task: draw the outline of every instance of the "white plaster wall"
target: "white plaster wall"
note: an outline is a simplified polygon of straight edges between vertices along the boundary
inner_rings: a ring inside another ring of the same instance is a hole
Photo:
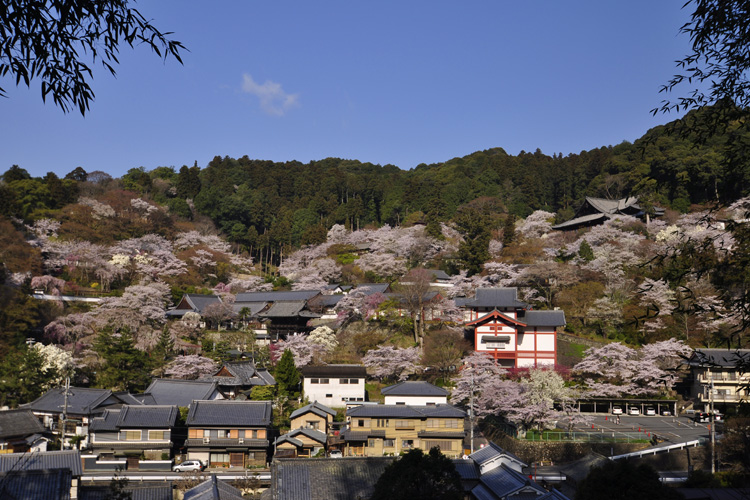
[[[537,351],[542,351],[553,352],[555,349],[555,334],[537,334]]]
[[[447,396],[390,396],[386,395],[384,404],[389,405],[389,404],[393,405],[402,403],[413,406],[425,406],[429,403],[440,404],[447,404]]]

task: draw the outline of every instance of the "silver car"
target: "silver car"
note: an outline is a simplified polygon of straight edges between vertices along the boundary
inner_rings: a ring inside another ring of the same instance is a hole
[[[183,462],[172,467],[173,472],[193,472],[197,471],[199,472],[203,470],[204,466],[201,461],[197,460],[188,460]]]

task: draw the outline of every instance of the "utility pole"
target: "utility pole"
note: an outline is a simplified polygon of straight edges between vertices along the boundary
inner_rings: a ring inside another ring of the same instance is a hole
[[[470,450],[473,455],[474,449],[474,417],[473,419],[474,411],[474,374],[472,369],[471,381],[470,404],[469,410],[470,422]]]
[[[714,394],[714,384],[712,374],[709,367],[708,369],[710,393],[709,394],[710,416],[709,416],[711,451],[711,473],[715,474],[716,470],[715,463],[715,426],[714,403],[713,392]]]
[[[63,392],[64,400],[63,410],[60,416],[60,423],[59,421],[61,440],[61,450],[65,450],[65,426],[67,418],[68,399],[70,383],[70,379],[66,378],[65,384]]]

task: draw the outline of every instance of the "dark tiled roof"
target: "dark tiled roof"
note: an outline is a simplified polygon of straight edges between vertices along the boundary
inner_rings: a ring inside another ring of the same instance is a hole
[[[67,404],[67,413],[73,415],[89,415],[94,412],[112,395],[112,391],[105,389],[98,389],[70,387],[68,391]],[[32,402],[22,406],[22,408],[42,413],[62,413],[65,403],[64,388],[56,388],[50,390],[36,400]]]
[[[259,314],[260,317],[266,317],[270,318],[277,317],[296,317],[301,315],[301,313],[306,306],[306,300],[301,300],[299,301],[284,301],[274,302],[269,309]]]
[[[369,438],[386,438],[385,430],[376,430],[358,431],[347,429],[340,434],[340,437],[346,441],[365,441]]]
[[[145,392],[151,395],[157,404],[164,405],[174,405],[188,407],[193,400],[205,400],[211,398],[217,391],[217,385],[214,381],[196,380],[162,379],[154,379]]]
[[[0,454],[0,472],[6,472],[12,470],[33,470],[56,469],[67,469],[71,470],[74,477],[80,477],[83,473],[82,468],[80,454],[77,450],[67,450],[63,451],[54,451],[44,452],[22,453]]]
[[[298,447],[302,447],[304,444],[302,441],[292,436],[291,433],[287,433],[278,437],[273,443],[277,446],[285,442],[288,442]]]
[[[212,380],[223,386],[228,385],[245,386],[268,385],[275,385],[276,382],[272,375],[265,369],[257,369],[255,365],[252,361],[238,361],[236,362],[227,362],[217,371],[217,375],[211,377]],[[224,368],[231,373],[233,377],[220,376],[218,375]]]
[[[441,270],[437,269],[428,269],[427,272],[431,274],[432,278],[435,280],[449,280],[452,278],[448,274]]]
[[[293,419],[299,416],[309,412],[313,413],[326,419],[326,415],[336,415],[336,411],[314,400],[314,402],[304,406],[296,410],[291,414],[290,418]]]
[[[193,307],[196,312],[202,313],[205,309],[209,305],[222,302],[221,297],[214,295],[190,294],[185,294],[185,298],[189,304]]]
[[[316,290],[299,290],[296,291],[255,292],[239,293],[236,297],[235,303],[250,302],[267,302],[290,301],[303,301],[308,300],[321,293]]]
[[[494,308],[503,309],[508,308],[515,309],[519,308],[524,310],[529,305],[517,299],[517,288],[478,288],[475,297],[473,301],[470,300],[465,302],[465,307],[472,308]]]
[[[487,445],[471,454],[470,458],[474,460],[477,464],[481,465],[501,455],[506,455],[524,465],[527,465],[521,459],[512,453],[503,449],[494,443],[490,442]]]
[[[295,429],[277,438],[276,442],[277,444],[285,440],[292,440],[299,441],[296,437],[300,435],[303,435],[325,445],[327,441],[327,435],[323,432],[312,429]]]
[[[372,295],[376,293],[386,293],[390,286],[389,284],[379,283],[364,283],[358,285],[355,289],[356,291],[363,292],[367,295]]]
[[[333,295],[324,295],[317,297],[312,301],[310,303],[311,306],[326,307],[332,307],[338,304],[345,296],[340,294],[335,294]]]
[[[439,432],[437,431],[422,431],[418,432],[418,438],[431,439],[460,439],[465,437],[465,432],[461,431],[456,431],[452,432],[444,431]]]
[[[91,421],[89,428],[90,432],[113,432],[118,430],[117,424],[119,419],[121,410],[119,409],[107,409],[102,416],[93,418]]]
[[[452,461],[454,465],[462,480],[478,480],[480,476],[479,468],[473,460],[461,459],[453,459]]]
[[[372,496],[375,484],[385,469],[394,459],[389,457],[358,458],[350,457],[345,459],[322,458],[313,460],[307,459],[277,459],[272,465],[272,474],[271,497],[275,500],[351,500],[359,498],[366,499]]]
[[[37,417],[27,410],[8,410],[6,411],[0,411],[0,439],[4,439],[14,437],[32,435],[46,430]]]
[[[159,404],[155,399],[152,394],[147,394],[139,394],[131,395],[135,400],[144,405],[155,405]],[[161,404],[167,404],[166,402]]]
[[[737,366],[738,362],[743,361],[746,363],[750,362],[750,350],[708,349],[696,349],[688,362],[692,366],[699,366],[718,367],[731,368]]]
[[[431,406],[391,405],[362,405],[351,408],[345,413],[352,417],[395,418],[466,418],[466,412],[447,404],[439,404]]]
[[[312,377],[366,377],[366,368],[361,365],[339,364],[332,364],[334,365],[310,366],[305,366],[299,369],[305,378]]]
[[[0,473],[0,498],[4,499],[43,500],[69,500],[72,480],[71,471],[66,469],[55,469],[53,470],[36,470],[14,471]]]
[[[217,400],[215,401],[196,401],[191,405],[186,422],[187,426],[223,426],[230,425],[234,426],[265,427],[270,425],[271,413],[271,401],[235,401]]]
[[[211,475],[211,477],[206,481],[184,492],[183,500],[243,500],[242,492],[227,483],[218,479],[216,475]]]
[[[235,302],[232,306],[233,311],[238,314],[244,309],[246,308],[249,310],[248,317],[255,317],[268,306],[268,302],[245,302],[239,303]]]
[[[123,406],[121,410],[117,426],[119,428],[148,428],[152,429],[163,428],[170,428],[175,426],[179,415],[178,406],[169,405],[171,406],[164,405],[160,406]]]
[[[405,381],[394,385],[383,388],[380,392],[384,395],[393,396],[447,396],[450,392],[425,381]]]
[[[540,487],[532,482],[525,476],[503,465],[481,475],[480,482],[495,494],[499,498],[503,498],[527,486],[538,491],[538,496],[547,492]]]
[[[529,311],[526,311],[523,320],[529,327],[541,326],[556,327],[565,325],[566,323],[564,311],[560,310],[548,310],[538,311],[533,310]]]
[[[130,493],[132,500],[172,500],[173,494],[171,485],[155,485],[143,486],[130,484],[124,488],[124,491]],[[79,487],[78,500],[106,500],[111,498],[112,492],[111,487],[98,485],[94,486],[83,485]]]
[[[148,397],[141,395],[134,395],[127,392],[117,392],[112,394],[122,401],[123,404],[133,405],[137,405],[150,404],[148,403],[144,403],[144,399],[148,399]]]

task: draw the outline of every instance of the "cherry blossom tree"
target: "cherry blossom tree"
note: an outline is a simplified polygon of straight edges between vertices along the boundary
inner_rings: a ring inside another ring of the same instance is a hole
[[[42,370],[47,373],[53,373],[57,376],[48,380],[48,384],[43,390],[62,384],[66,378],[74,376],[75,366],[75,362],[71,353],[53,344],[48,344],[36,343],[31,347],[38,351],[41,356],[43,361]]]
[[[301,334],[288,335],[286,340],[280,341],[276,344],[275,354],[282,355],[287,349],[291,352],[294,358],[294,363],[297,368],[311,364],[314,361],[319,361],[328,351],[327,346],[322,343],[314,342],[307,335]]]
[[[652,333],[665,327],[664,317],[669,317],[675,309],[675,294],[664,279],[656,280],[646,278],[639,288],[638,291],[640,295],[641,303],[646,309],[646,318],[643,325],[645,332]]]
[[[164,373],[171,378],[194,380],[206,375],[213,375],[217,368],[216,364],[212,359],[198,355],[182,355],[177,357],[166,366]]]
[[[331,352],[338,347],[338,341],[335,332],[329,327],[324,325],[316,328],[310,332],[308,338],[309,342],[321,345],[327,352]]]
[[[507,371],[503,368],[490,356],[484,353],[474,352],[463,359],[461,368],[459,369],[458,376],[453,379],[454,387],[451,393],[451,404],[462,404],[469,403],[474,394],[474,405],[473,410],[475,415],[483,415],[492,413],[496,408],[491,404],[493,391],[498,388],[490,383],[502,380]]]
[[[552,231],[552,224],[555,218],[555,214],[553,213],[541,210],[537,210],[531,214],[519,224],[517,224],[517,232],[521,234],[526,238],[539,238]]]
[[[406,380],[410,374],[415,373],[420,367],[419,362],[421,357],[421,353],[420,349],[416,347],[406,348],[399,348],[392,346],[381,346],[367,352],[362,359],[364,365],[368,368],[370,375],[380,380],[389,379],[401,381]]]

